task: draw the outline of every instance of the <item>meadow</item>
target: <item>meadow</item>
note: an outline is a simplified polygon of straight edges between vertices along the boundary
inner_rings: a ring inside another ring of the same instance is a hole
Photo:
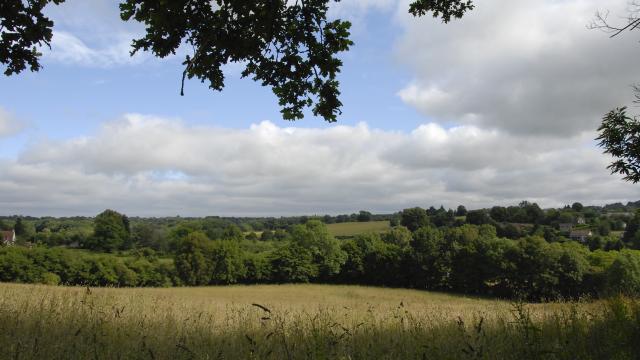
[[[640,302],[618,297],[608,301],[529,304],[414,290],[332,285],[275,285],[163,288],[93,288],[11,284],[0,284],[0,358],[12,359],[380,359],[637,359],[635,346],[640,339]]]
[[[348,222],[327,224],[327,229],[332,236],[341,237],[352,237],[357,235],[371,232],[378,233],[386,231],[390,229],[390,221],[370,221],[368,222]]]

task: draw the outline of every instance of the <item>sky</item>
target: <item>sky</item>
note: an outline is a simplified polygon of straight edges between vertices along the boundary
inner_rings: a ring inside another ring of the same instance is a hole
[[[345,63],[339,76],[344,111],[335,124],[310,115],[296,122],[282,120],[276,100],[270,89],[240,76],[242,64],[225,65],[226,88],[216,93],[195,79],[185,84],[185,96],[179,96],[184,52],[160,60],[145,52],[129,56],[131,40],[145,33],[141,24],[120,21],[117,0],[68,0],[63,4],[45,9],[55,24],[51,49],[43,49],[42,71],[0,78],[0,213],[42,216],[94,215],[109,207],[132,216],[267,216],[351,213],[363,209],[382,214],[414,206],[456,207],[460,203],[471,209],[499,205],[514,205],[525,199],[549,208],[577,202],[596,205],[640,200],[640,185],[626,183],[605,168],[612,160],[595,145],[596,130],[605,112],[625,104],[636,114],[631,85],[640,81],[638,32],[614,37],[588,27],[597,11],[610,10],[610,20],[623,21],[627,0],[477,0],[475,9],[460,20],[445,24],[429,17],[415,18],[407,13],[409,1],[385,0],[344,0],[331,6],[330,17],[351,20],[353,48],[340,56]]]

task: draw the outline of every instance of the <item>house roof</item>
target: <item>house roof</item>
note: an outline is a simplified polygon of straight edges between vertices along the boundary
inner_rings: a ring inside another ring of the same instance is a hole
[[[14,237],[14,230],[10,230],[8,231],[0,231],[2,238],[3,241],[12,241]]]

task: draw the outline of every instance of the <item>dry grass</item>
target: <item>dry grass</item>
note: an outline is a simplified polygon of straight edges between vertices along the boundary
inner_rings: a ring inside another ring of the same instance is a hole
[[[217,316],[223,314],[229,306],[251,308],[253,303],[257,302],[274,310],[299,311],[311,311],[325,309],[348,309],[351,314],[363,313],[372,308],[381,313],[398,308],[402,302],[403,307],[415,314],[422,313],[439,313],[447,317],[455,319],[459,316],[483,313],[508,313],[511,308],[510,302],[406,289],[396,289],[346,285],[245,285],[198,287],[160,288],[90,288],[91,294],[97,299],[106,299],[120,303],[134,302],[139,303],[163,303],[168,306],[175,304],[190,308],[208,312]],[[25,296],[30,299],[37,299],[60,296],[69,297],[81,297],[87,292],[86,288],[17,284],[1,284],[0,288],[1,294],[20,298]],[[557,305],[548,304],[533,306],[542,309],[552,308]]]
[[[599,313],[602,303],[526,305],[411,290],[371,288],[356,286],[291,285],[155,289],[95,289],[55,287],[36,285],[0,284],[0,347],[3,358],[36,359],[42,358],[77,359],[99,358],[190,359],[334,359],[401,359],[444,358],[456,359],[527,358],[551,358],[587,358],[601,354],[591,348],[591,343],[605,350],[606,346],[590,340],[591,333],[603,318]],[[597,334],[596,339],[607,339],[607,335]],[[625,339],[613,339],[617,345]]]

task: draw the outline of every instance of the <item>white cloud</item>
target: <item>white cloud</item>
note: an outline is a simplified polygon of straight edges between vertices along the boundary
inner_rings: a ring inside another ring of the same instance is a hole
[[[603,114],[616,106],[627,104],[632,96],[630,85],[640,81],[640,69],[636,61],[640,53],[636,33],[629,33],[613,39],[599,31],[586,29],[597,10],[610,9],[613,14],[624,14],[625,1],[615,0],[551,0],[529,1],[494,0],[477,2],[477,7],[462,19],[446,24],[428,17],[414,18],[407,13],[407,2],[398,5],[397,18],[404,30],[398,45],[396,55],[399,61],[412,69],[414,79],[397,93],[404,102],[415,107],[433,120],[443,123],[473,124],[485,128],[498,129],[516,134],[541,134],[555,136],[571,136],[581,132],[595,130]]]
[[[0,138],[7,137],[15,134],[19,132],[24,128],[24,124],[18,120],[11,114],[7,111],[0,107]]]
[[[370,10],[376,10],[381,11],[388,10],[392,10],[394,6],[398,3],[398,0],[352,0],[348,1],[330,2],[330,11],[329,13],[330,17],[357,18],[363,15]]]
[[[266,121],[242,130],[205,126],[189,126],[179,120],[132,114],[104,125],[95,135],[62,141],[50,141],[30,145],[15,160],[4,160],[0,167],[0,206],[6,213],[45,214],[94,214],[105,208],[115,208],[133,215],[269,215],[313,213],[341,213],[364,209],[376,211],[394,211],[410,206],[443,205],[453,207],[461,203],[473,208],[497,203],[512,204],[524,199],[537,201],[544,206],[555,206],[576,201],[592,204],[640,199],[640,188],[609,175],[605,167],[608,159],[591,146],[589,137],[576,137],[548,142],[466,125],[447,129],[433,123],[420,126],[409,134],[371,129],[365,124],[318,129],[283,128]]]
[[[141,63],[146,56],[139,54],[130,57],[131,46],[130,46],[133,36],[122,34],[119,39],[113,39],[111,43],[102,47],[96,48],[89,47],[80,39],[71,33],[63,31],[54,31],[51,47],[51,52],[47,52],[48,59],[62,63],[78,65],[90,67],[108,67],[124,65],[131,65]]]
[[[54,22],[54,32],[50,50],[46,48],[41,49],[47,61],[89,67],[107,68],[118,66],[139,64],[151,56],[141,53],[131,57],[130,54],[132,40],[141,36],[144,32],[144,26],[134,21],[125,22],[120,19],[118,1],[108,0],[95,0],[89,1],[69,0],[57,6],[49,5],[46,9],[47,14]]]

